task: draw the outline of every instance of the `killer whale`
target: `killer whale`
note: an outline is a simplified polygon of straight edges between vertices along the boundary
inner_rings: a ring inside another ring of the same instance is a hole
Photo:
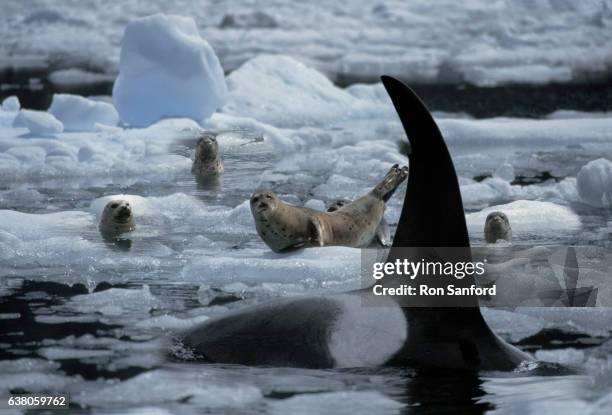
[[[483,319],[476,298],[470,298],[464,308],[441,306],[435,298],[421,307],[403,307],[392,298],[384,298],[385,307],[364,307],[362,301],[366,289],[343,294],[283,299],[241,309],[200,324],[187,331],[182,337],[183,344],[194,351],[195,356],[205,362],[314,368],[361,367],[385,365],[410,367],[476,370],[510,370],[531,357],[495,335]],[[408,185],[399,223],[387,262],[406,254],[401,247],[457,247],[452,260],[471,260],[470,245],[456,172],[444,140],[429,111],[412,90],[394,78],[383,76],[382,81],[398,114],[410,143]],[[394,284],[394,279],[383,280],[383,284]],[[468,277],[460,282],[467,285],[472,281]]]

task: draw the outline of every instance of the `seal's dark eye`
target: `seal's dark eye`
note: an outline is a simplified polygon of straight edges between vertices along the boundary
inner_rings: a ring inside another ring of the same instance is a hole
[[[265,197],[268,199],[272,199],[272,196],[270,194],[266,194]]]
[[[259,197],[257,196],[255,197],[253,197],[252,200],[253,202],[257,202],[259,199]]]
[[[112,209],[114,209],[118,207],[118,203],[113,203],[111,206]]]

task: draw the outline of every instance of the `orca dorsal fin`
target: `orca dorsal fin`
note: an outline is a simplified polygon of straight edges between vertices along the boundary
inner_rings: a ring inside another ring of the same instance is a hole
[[[408,183],[402,210],[391,249],[387,257],[387,262],[404,261],[417,262],[424,261],[440,263],[466,263],[472,261],[472,255],[458,179],[450,154],[440,131],[428,109],[411,89],[400,81],[388,76],[382,76],[382,82],[393,103],[410,143]],[[484,326],[478,307],[478,298],[474,295],[451,296],[437,295],[435,296],[409,296],[401,300],[404,307],[442,307],[447,309],[438,313],[446,318],[455,312],[449,308],[464,307],[455,316],[476,316],[467,318],[462,317],[462,322]],[[451,283],[456,287],[468,288],[475,284],[474,275],[466,275],[461,278],[427,278],[427,286],[445,290]],[[388,286],[401,284],[402,277],[390,276],[382,283]]]
[[[393,242],[393,247],[470,247],[462,200],[455,168],[441,133],[429,111],[416,94],[402,82],[389,76],[382,76],[381,80],[394,105],[410,143],[409,170],[407,190],[399,222]]]

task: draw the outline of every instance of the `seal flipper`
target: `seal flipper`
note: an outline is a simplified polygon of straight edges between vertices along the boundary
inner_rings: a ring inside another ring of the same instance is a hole
[[[310,216],[308,223],[309,232],[310,236],[309,241],[312,245],[317,246],[324,246],[322,223],[314,216]]]
[[[381,220],[381,221],[376,229],[375,236],[375,240],[383,247],[390,247],[392,243],[390,233],[389,226],[387,222],[384,217]]]
[[[407,190],[395,237],[387,261],[393,263],[396,259],[412,261],[424,260],[431,251],[430,259],[439,260],[429,248],[453,247],[458,248],[447,260],[456,262],[471,262],[470,245],[457,175],[446,144],[430,112],[412,90],[401,82],[388,76],[383,76],[381,80],[391,99],[410,143],[409,168]],[[446,300],[443,296],[432,296],[426,298],[424,307],[403,308],[409,325],[409,337],[403,348],[389,361],[389,365],[451,367],[468,369],[507,370],[514,369],[522,360],[531,359],[529,355],[504,342],[492,332],[482,317],[476,297],[466,298],[465,307],[443,307]],[[457,287],[468,287],[475,282],[473,276],[467,276],[460,280],[453,281]],[[428,285],[446,287],[444,278],[433,278]],[[405,258],[407,252],[397,248],[414,247],[414,258]]]

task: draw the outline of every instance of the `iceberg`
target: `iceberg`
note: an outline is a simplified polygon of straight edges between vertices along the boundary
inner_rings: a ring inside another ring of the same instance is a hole
[[[201,38],[193,19],[174,15],[157,14],[131,21],[127,26],[123,37],[118,76],[113,87],[113,101],[123,122],[132,126],[142,127],[147,126],[163,118],[190,118],[194,120],[201,120],[210,116],[224,103],[227,93],[227,89],[223,71],[217,57],[207,41]]]

